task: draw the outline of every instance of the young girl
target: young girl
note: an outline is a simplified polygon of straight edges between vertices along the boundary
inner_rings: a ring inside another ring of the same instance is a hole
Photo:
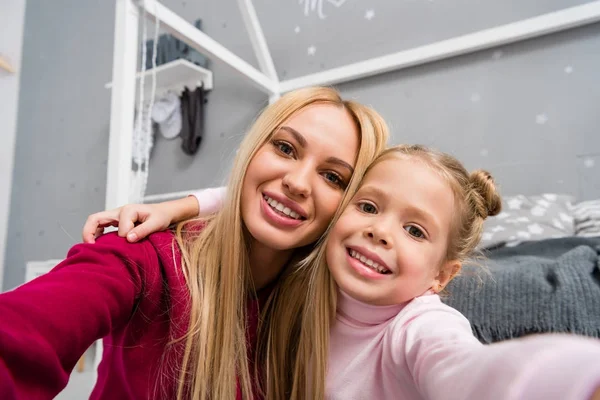
[[[482,170],[469,174],[454,157],[419,146],[398,146],[383,153],[369,169],[357,193],[331,230],[321,250],[315,255],[312,282],[335,280],[338,287],[323,285],[319,289],[310,284],[307,292],[318,296],[320,290],[337,291],[337,305],[313,302],[311,308],[337,310],[331,327],[327,370],[326,397],[333,400],[340,399],[589,399],[600,395],[600,344],[594,340],[564,335],[541,335],[484,346],[473,336],[469,323],[459,312],[442,303],[438,294],[460,272],[461,266],[472,254],[479,241],[485,217],[500,212],[501,202],[490,175]]]
[[[369,169],[358,191],[327,237],[325,254],[330,273],[339,288],[336,319],[331,331],[327,386],[328,399],[589,399],[600,384],[600,342],[566,335],[543,335],[485,346],[473,336],[468,320],[457,311],[442,303],[438,294],[460,271],[462,263],[471,256],[480,239],[484,218],[500,212],[501,202],[490,175],[483,170],[469,174],[459,162],[451,156],[418,146],[398,146],[383,153]]]
[[[260,398],[262,390],[275,399],[306,399],[324,391],[324,371],[313,355],[313,345],[326,351],[319,341],[329,333],[319,322],[331,318],[327,313],[306,312],[303,303],[307,285],[307,269],[299,268],[294,260],[313,251],[313,244],[323,234],[341,202],[347,202],[369,164],[385,145],[387,130],[380,116],[367,107],[342,100],[334,89],[308,88],[287,94],[263,112],[243,141],[235,161],[221,212],[185,233],[181,225],[175,235],[163,231],[133,245],[115,235],[105,235],[94,245],[79,245],[70,250],[68,257],[49,273],[10,292],[0,294],[0,399],[46,399],[54,397],[64,386],[80,355],[96,340],[105,336],[104,355],[91,399],[243,399]],[[259,330],[258,301],[268,296]],[[281,204],[294,211],[282,214],[272,208]],[[313,384],[311,391],[305,391],[308,379]],[[251,365],[258,358],[258,372]]]

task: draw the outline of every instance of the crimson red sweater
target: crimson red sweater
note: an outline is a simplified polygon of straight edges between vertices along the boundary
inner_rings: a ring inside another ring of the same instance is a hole
[[[147,240],[132,244],[114,234],[103,235],[94,245],[81,244],[74,246],[69,252],[67,258],[50,272],[12,291],[0,295],[0,398],[5,400],[14,399],[51,399],[66,386],[70,374],[80,357],[95,340],[104,337],[104,356],[98,370],[98,379],[90,399],[174,399],[176,391],[183,344],[167,346],[170,339],[181,337],[187,330],[189,319],[189,295],[181,269],[179,251],[173,251],[174,237],[169,231],[152,234]],[[248,304],[248,329],[249,353],[253,353],[258,315],[258,300]],[[237,398],[242,399],[239,385]]]

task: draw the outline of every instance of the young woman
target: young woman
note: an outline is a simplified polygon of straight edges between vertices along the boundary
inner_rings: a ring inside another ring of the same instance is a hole
[[[385,146],[388,128],[372,109],[341,99],[333,89],[311,88],[289,93],[264,111],[242,142],[233,167],[221,212],[192,226],[179,226],[176,235],[163,231],[133,245],[115,235],[105,235],[94,245],[79,245],[70,250],[68,257],[49,273],[0,297],[0,398],[50,399],[65,386],[70,372],[82,353],[96,340],[105,336],[104,356],[92,399],[190,398],[207,399],[256,398],[267,392],[269,398],[312,398],[324,388],[323,371],[313,349],[325,349],[318,342],[329,334],[320,325],[327,311],[305,313],[304,302],[308,270],[296,261],[313,251],[313,244],[321,237],[341,203],[347,202],[369,164]],[[283,215],[271,206],[276,202],[295,212]],[[258,305],[267,298],[259,328]],[[251,364],[258,358],[257,372]]]

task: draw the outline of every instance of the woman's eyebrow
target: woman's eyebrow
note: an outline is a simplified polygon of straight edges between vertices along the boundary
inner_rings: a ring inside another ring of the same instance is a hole
[[[307,141],[303,135],[293,128],[288,126],[283,126],[279,128],[289,133],[290,133],[303,149],[307,146]],[[355,169],[347,162],[336,157],[329,157],[326,161],[329,163],[338,165],[349,170],[352,175]]]
[[[283,126],[279,129],[286,131],[292,135],[299,144],[303,148],[307,146],[307,140],[296,130],[288,126]]]
[[[352,175],[354,171],[354,168],[348,163],[338,158],[334,157],[329,157],[326,161],[329,163],[338,165],[349,170],[349,171]]]

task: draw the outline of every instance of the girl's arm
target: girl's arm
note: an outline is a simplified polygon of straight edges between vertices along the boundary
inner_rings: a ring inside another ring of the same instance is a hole
[[[131,204],[111,210],[96,213],[89,216],[83,228],[82,238],[84,243],[94,243],[96,238],[103,234],[105,228],[110,226],[117,227],[119,236],[126,237],[129,242],[135,242],[154,232],[165,230],[172,224],[188,219],[200,216],[207,216],[220,210],[226,193],[226,187],[205,189],[195,192],[186,198],[154,204]]]
[[[51,399],[66,386],[70,374],[80,357],[94,341],[108,335],[113,330],[123,326],[128,322],[138,302],[154,290],[162,290],[160,266],[156,252],[148,240],[137,244],[131,244],[113,234],[101,237],[95,245],[80,244],[73,247],[68,253],[68,257],[50,272],[13,290],[0,295],[0,399]]]
[[[426,399],[548,399],[552,398],[589,400],[600,387],[600,341],[571,335],[545,334],[487,345],[480,344],[472,334],[468,321],[457,312],[439,311],[423,312],[405,326],[398,342],[401,348],[397,354],[403,357],[419,391]],[[397,359],[398,365],[402,365],[402,360]]]

